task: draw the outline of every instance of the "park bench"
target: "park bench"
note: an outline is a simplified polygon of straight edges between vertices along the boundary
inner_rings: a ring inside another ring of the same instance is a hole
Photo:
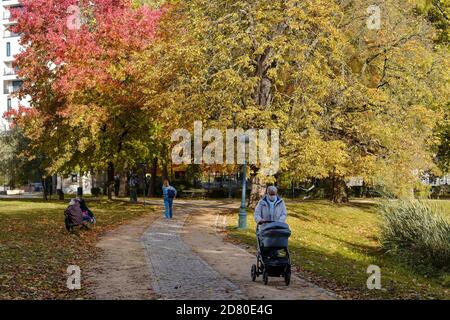
[[[181,193],[180,191],[180,197],[187,198],[203,198],[207,196],[207,191],[203,189],[191,189],[187,190],[183,190]]]
[[[89,224],[91,226],[95,226],[95,219],[93,223],[86,223],[78,224],[72,223],[66,213],[65,211],[64,213],[64,219],[65,227],[67,231],[72,233],[73,232],[77,229],[84,230],[90,230]]]
[[[73,233],[77,228],[85,230],[89,230],[90,229],[87,224],[75,224],[71,222],[69,218],[65,215],[65,219],[64,220],[65,226],[67,231]]]

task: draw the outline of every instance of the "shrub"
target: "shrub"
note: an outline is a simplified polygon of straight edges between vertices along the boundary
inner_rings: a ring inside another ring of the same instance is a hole
[[[91,193],[94,197],[98,197],[101,193],[101,188],[97,187],[95,187],[91,189]]]
[[[430,202],[420,201],[391,201],[383,204],[380,207],[383,220],[381,227],[381,242],[383,247],[388,251],[406,258],[410,262],[417,266],[422,265],[448,269],[450,265],[450,222],[432,206]]]

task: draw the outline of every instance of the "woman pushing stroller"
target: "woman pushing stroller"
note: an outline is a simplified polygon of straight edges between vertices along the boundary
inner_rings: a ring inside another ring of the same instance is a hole
[[[259,225],[269,222],[281,222],[285,223],[287,216],[287,212],[284,200],[277,195],[278,191],[275,186],[269,186],[267,190],[267,194],[261,199],[255,209],[254,216],[255,221]]]
[[[257,247],[258,251],[256,264],[251,267],[251,277],[254,282],[259,275],[263,275],[263,283],[267,285],[269,277],[284,277],[286,285],[289,285],[291,276],[291,264],[288,246],[288,240],[291,234],[289,227],[285,222],[287,217],[287,210],[284,202],[277,194],[277,188],[273,186],[268,187],[267,194],[259,202],[255,210],[254,217],[257,224]]]

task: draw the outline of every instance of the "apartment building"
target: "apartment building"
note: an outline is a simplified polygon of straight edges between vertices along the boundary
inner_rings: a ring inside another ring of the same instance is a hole
[[[0,17],[1,21],[0,28],[1,43],[0,50],[0,57],[1,61],[0,68],[0,77],[1,75],[0,88],[0,114],[1,118],[0,123],[0,130],[4,130],[8,128],[8,121],[2,117],[5,112],[18,107],[20,105],[27,106],[30,104],[26,99],[21,101],[12,95],[21,88],[22,82],[17,75],[17,69],[13,66],[14,60],[14,56],[20,52],[21,48],[19,43],[21,35],[13,33],[8,29],[17,22],[11,20],[11,9],[21,7],[19,0],[1,0],[0,11]]]

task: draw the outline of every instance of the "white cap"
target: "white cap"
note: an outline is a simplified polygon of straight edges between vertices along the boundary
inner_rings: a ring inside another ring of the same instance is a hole
[[[277,188],[274,186],[269,186],[267,189],[267,193],[270,194],[271,192],[277,194],[278,192]]]

